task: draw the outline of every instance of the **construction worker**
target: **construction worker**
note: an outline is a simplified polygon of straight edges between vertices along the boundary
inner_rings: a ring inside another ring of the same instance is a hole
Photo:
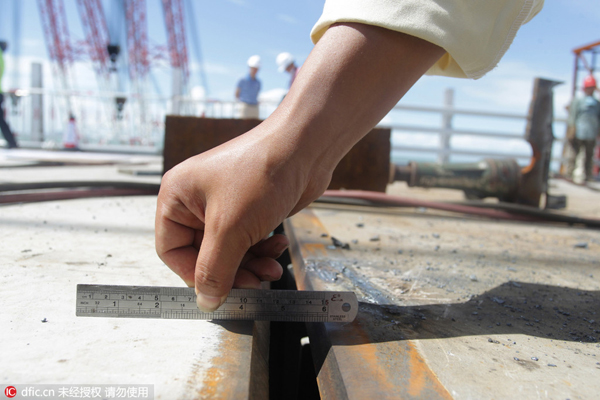
[[[569,109],[568,131],[572,133],[569,142],[572,148],[572,153],[569,159],[567,173],[572,179],[575,168],[576,160],[581,150],[584,149],[584,163],[585,181],[591,181],[593,178],[592,172],[593,160],[593,155],[597,137],[600,135],[600,102],[594,97],[594,93],[597,89],[597,84],[593,75],[588,75],[583,82],[583,87],[584,97],[579,97],[574,99]]]
[[[236,99],[240,102],[238,114],[238,118],[247,119],[258,119],[259,117],[258,95],[261,88],[261,82],[256,76],[260,67],[260,57],[257,55],[253,55],[248,59],[247,64],[249,68],[249,74],[238,82],[235,94]]]
[[[76,120],[74,115],[70,114],[69,118],[69,122],[68,122],[63,135],[63,145],[64,149],[74,151],[79,150],[79,146],[80,136],[76,124]]]
[[[7,47],[7,41],[0,41],[0,129],[7,143],[7,148],[10,149],[17,148],[18,146],[13,134],[10,129],[5,119],[3,107],[4,96],[1,83],[4,71],[4,61],[3,54]]]
[[[290,53],[284,52],[278,55],[276,59],[276,64],[277,62],[279,72],[286,72],[290,74],[289,88],[291,87],[299,71],[299,67],[296,66],[294,57]]]
[[[155,232],[157,253],[162,260],[190,286],[196,286],[198,308],[212,312],[224,302],[231,288],[260,288],[261,282],[280,279],[282,268],[275,260],[290,243],[284,235],[269,235],[284,219],[298,212],[320,196],[328,186],[334,169],[343,156],[386,115],[425,72],[449,76],[478,78],[494,68],[516,35],[518,28],[539,12],[543,4],[541,0],[503,0],[474,2],[470,0],[414,0],[392,1],[366,0],[327,0],[323,14],[311,33],[315,46],[297,76],[291,89],[277,109],[256,128],[222,145],[190,158],[168,171],[163,177],[157,203]]]

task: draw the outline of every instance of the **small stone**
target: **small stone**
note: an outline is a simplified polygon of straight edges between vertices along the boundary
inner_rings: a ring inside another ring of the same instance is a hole
[[[535,361],[539,361],[540,360],[536,357],[531,357],[531,360]]]
[[[588,243],[586,242],[579,242],[574,245],[574,248],[587,249],[588,247]]]
[[[434,233],[433,232],[432,237],[438,239],[440,238],[440,234],[436,233]]]
[[[47,318],[43,318],[45,319],[41,320],[42,323],[47,323],[48,322]]]
[[[342,247],[343,245],[343,243],[339,240],[336,238],[332,236],[331,239],[332,242],[335,247]]]
[[[356,227],[360,228],[364,227],[364,223],[356,223]]]
[[[470,275],[469,278],[471,281],[477,282],[478,280],[476,276],[474,275]]]
[[[547,364],[549,368],[550,367],[557,367],[557,365],[553,364]]]
[[[372,237],[368,240],[373,241],[378,241],[380,240],[380,236],[378,235]]]

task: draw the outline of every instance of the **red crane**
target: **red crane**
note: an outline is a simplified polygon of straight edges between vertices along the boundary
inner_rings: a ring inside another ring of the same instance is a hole
[[[132,80],[140,82],[145,80],[149,72],[149,64],[148,39],[146,17],[146,4],[145,0],[125,0],[125,9],[127,25],[127,39],[129,70],[130,76]]]
[[[70,70],[73,64],[73,50],[71,45],[64,5],[63,0],[38,0],[38,7],[46,40],[46,44],[49,52],[50,58],[58,68],[62,86],[64,90],[70,90]]]
[[[188,57],[186,39],[185,29],[184,10],[182,0],[162,0],[162,4],[164,13],[166,29],[168,37],[168,44],[171,66],[175,69],[180,69],[182,74],[182,82],[184,87],[189,79]]]
[[[107,49],[109,42],[109,34],[105,16],[100,0],[77,0],[77,4],[80,17],[84,29],[89,55],[94,67],[95,72],[99,79],[99,84],[107,84],[110,78],[109,75],[109,55]]]
[[[596,71],[597,56],[600,52],[600,41],[598,41],[572,50],[575,56],[575,62],[572,86],[572,97],[576,95],[579,74],[581,70],[586,70],[588,74],[592,74]],[[589,55],[590,62],[586,56]]]

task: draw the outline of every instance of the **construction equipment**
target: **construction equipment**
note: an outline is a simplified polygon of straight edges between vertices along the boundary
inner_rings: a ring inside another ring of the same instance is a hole
[[[525,137],[532,147],[532,157],[529,165],[521,169],[514,159],[502,160],[487,159],[474,164],[445,164],[411,163],[407,166],[398,166],[390,163],[390,130],[377,128],[360,141],[338,165],[333,174],[329,189],[353,189],[385,192],[388,183],[403,181],[414,187],[434,187],[464,190],[468,198],[496,197],[503,201],[538,207],[542,202],[545,208],[564,208],[566,198],[548,195],[548,180],[552,146],[554,138],[552,129],[553,111],[553,89],[559,82],[539,78],[534,81],[533,99],[531,103]],[[206,151],[250,130],[259,124],[261,120],[239,120],[168,116],[166,122],[164,156],[164,172],[193,155]]]
[[[469,199],[477,198],[496,197],[503,201],[539,207],[542,195],[546,195],[545,207],[549,208],[564,207],[566,199],[548,196],[548,177],[552,146],[554,138],[552,129],[553,111],[553,87],[561,83],[545,79],[537,78],[534,83],[534,90],[529,112],[525,138],[532,147],[532,157],[529,166],[521,168],[514,159],[499,160],[487,159],[477,163],[461,164],[410,163],[406,166],[393,166],[390,176],[390,181],[406,181],[410,187],[433,187],[463,190]]]

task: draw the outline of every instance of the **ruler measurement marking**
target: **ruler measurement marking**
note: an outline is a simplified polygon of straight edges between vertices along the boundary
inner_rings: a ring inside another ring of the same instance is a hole
[[[197,309],[194,288],[90,285],[78,285],[76,314],[80,316],[179,319],[215,319],[326,322],[352,322],[358,310],[358,303],[353,292],[326,292],[238,289],[233,289],[226,301],[219,309],[212,313],[204,313]]]

